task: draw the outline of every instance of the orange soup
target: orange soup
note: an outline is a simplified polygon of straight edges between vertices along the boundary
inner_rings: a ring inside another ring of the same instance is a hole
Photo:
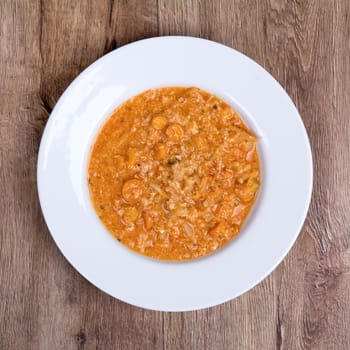
[[[231,107],[216,96],[194,87],[165,87],[146,91],[128,100],[115,110],[101,129],[92,148],[88,168],[88,181],[91,200],[100,219],[110,233],[119,241],[130,249],[150,257],[165,260],[185,260],[194,259],[214,252],[238,234],[242,225],[255,201],[260,182],[260,169],[256,145],[257,139]]]

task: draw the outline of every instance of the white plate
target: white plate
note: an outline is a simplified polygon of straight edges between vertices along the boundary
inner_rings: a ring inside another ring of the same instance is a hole
[[[307,212],[312,188],[312,158],[307,134],[297,110],[287,94],[271,75],[253,61],[235,50],[214,42],[190,37],[159,37],[132,43],[116,50],[98,60],[81,73],[66,90],[53,110],[44,132],[40,147],[38,163],[38,190],[43,213],[50,231],[58,247],[71,264],[88,280],[106,293],[131,304],[150,309],[166,311],[185,311],[213,306],[236,297],[250,289],[270,273],[289,251],[301,228]],[[161,86],[196,86],[213,93],[230,103],[260,138],[259,147],[262,170],[262,185],[258,200],[239,237],[213,255],[192,262],[172,263],[159,261],[147,258],[127,249],[109,234],[100,222],[90,203],[86,179],[87,161],[91,145],[100,127],[116,106],[132,96],[147,89]]]

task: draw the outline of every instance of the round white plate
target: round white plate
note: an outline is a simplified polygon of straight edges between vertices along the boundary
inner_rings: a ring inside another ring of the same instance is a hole
[[[47,225],[58,247],[71,264],[88,280],[103,291],[130,304],[154,310],[171,311],[182,311],[198,309],[216,305],[236,297],[250,289],[270,273],[285,256],[295,241],[305,219],[312,191],[312,158],[308,138],[301,119],[292,101],[273,77],[251,59],[228,47],[211,41],[189,37],[161,37],[139,41],[122,47],[99,59],[80,74],[67,89],[56,105],[45,128],[40,147],[38,162],[38,188],[41,205]],[[162,86],[196,86],[217,95],[229,103],[237,110],[248,125],[260,138],[259,144],[262,172],[262,185],[257,203],[238,237],[214,254],[191,262],[173,263],[153,260],[133,252],[126,248],[108,233],[100,222],[91,205],[87,185],[87,162],[91,145],[101,125],[115,108],[125,100],[147,89]]]

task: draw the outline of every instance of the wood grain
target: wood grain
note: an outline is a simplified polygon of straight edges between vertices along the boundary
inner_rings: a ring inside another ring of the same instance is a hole
[[[350,347],[350,131],[350,1],[255,0],[214,1],[176,0],[122,1],[34,0],[22,1],[2,0],[0,4],[0,189],[2,195],[0,199],[0,349],[89,349],[216,349],[325,349],[346,350]],[[232,301],[210,309],[184,313],[160,313],[133,307],[105,295],[79,275],[62,256],[49,235],[41,214],[36,191],[36,163],[39,144],[44,125],[57,100],[72,79],[94,60],[113,49],[132,41],[152,36],[181,34],[203,37],[223,43],[245,53],[264,67],[280,81],[298,107],[310,137],[314,159],[314,193],[308,217],[299,238],[290,253],[272,274],[248,293]]]

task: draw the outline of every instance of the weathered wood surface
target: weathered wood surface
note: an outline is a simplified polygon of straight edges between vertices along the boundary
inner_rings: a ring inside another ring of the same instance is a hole
[[[54,349],[165,349],[169,350],[186,349],[325,349],[350,350],[350,114],[350,2],[346,0],[262,0],[211,1],[177,0],[120,1],[0,0],[0,297],[0,349],[8,350],[27,349],[39,350]],[[109,297],[81,277],[61,255],[50,236],[41,215],[36,188],[36,164],[39,141],[47,119],[58,98],[75,76],[96,59],[113,49],[129,42],[147,37],[176,34],[198,36],[223,43],[243,52],[259,63],[276,77],[295,102],[302,116],[312,144],[315,176],[313,197],[308,217],[299,238],[288,256],[270,276],[248,293],[226,304],[205,310],[185,313],[164,313],[142,310]]]

